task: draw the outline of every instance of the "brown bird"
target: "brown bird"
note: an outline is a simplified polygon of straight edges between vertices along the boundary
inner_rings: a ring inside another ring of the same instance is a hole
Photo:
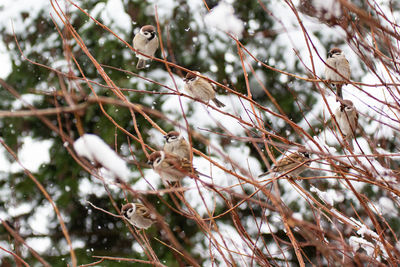
[[[215,103],[217,107],[224,107],[225,105],[215,97],[215,92],[214,88],[210,82],[209,82],[205,79],[198,76],[199,75],[201,75],[200,72],[196,71],[195,74],[189,72],[183,80],[184,80],[185,84],[184,88],[187,93],[194,98],[196,98],[208,103],[211,100]]]
[[[178,157],[187,159],[188,161],[190,158],[190,146],[189,144],[181,134],[175,131],[170,131],[164,136],[165,140],[166,141],[164,145],[163,150],[168,153],[177,155]]]
[[[122,206],[121,211],[123,215],[131,224],[140,229],[147,229],[156,221],[151,215],[148,210],[143,204],[139,203],[129,203]]]
[[[342,100],[341,103],[340,107],[337,108],[335,112],[335,118],[339,127],[341,132],[349,144],[351,149],[353,149],[353,145],[352,140],[355,136],[356,130],[358,127],[358,118],[359,116],[357,111],[352,101],[348,100]]]
[[[192,165],[187,159],[181,158],[174,154],[170,154],[163,151],[157,151],[152,153],[149,157],[148,164],[151,165],[155,172],[158,173],[163,180],[171,182],[175,182],[179,181],[192,173]]]
[[[345,85],[349,79],[350,81],[351,72],[348,60],[346,58],[340,48],[334,47],[329,51],[328,56],[326,61],[325,72],[325,78],[334,84],[336,88],[337,92],[337,96],[343,100],[342,92],[342,88],[344,82]],[[339,82],[341,83],[334,83]]]
[[[154,55],[159,46],[159,42],[156,33],[155,27],[151,25],[145,25],[140,29],[139,33],[136,34],[133,40],[133,48],[146,55],[154,57]],[[139,59],[137,65],[137,69],[142,69],[146,67],[146,62],[151,59],[142,55],[138,53],[136,53],[136,57]]]
[[[262,177],[272,173],[285,173],[293,169],[295,169],[294,170],[286,174],[293,177],[297,176],[301,173],[306,170],[311,163],[309,160],[310,160],[310,156],[308,152],[293,152],[286,156],[285,156],[277,162],[275,166],[273,166],[271,170],[260,175],[258,177]]]

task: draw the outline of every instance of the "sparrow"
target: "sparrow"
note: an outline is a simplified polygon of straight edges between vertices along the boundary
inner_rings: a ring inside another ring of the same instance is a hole
[[[354,138],[356,130],[358,126],[358,118],[359,116],[357,111],[352,101],[348,100],[343,100],[342,102],[341,100],[341,105],[337,108],[334,115],[341,132],[345,138],[349,143],[350,146],[353,150],[353,145],[351,141],[352,138]]]
[[[163,180],[171,182],[175,182],[179,181],[185,177],[192,173],[192,166],[190,162],[185,158],[181,158],[174,154],[170,154],[163,151],[156,151],[151,154],[147,163],[151,166],[156,173],[158,173]]]
[[[133,48],[146,55],[154,57],[154,55],[159,46],[159,42],[157,37],[156,34],[155,27],[151,25],[144,25],[140,30],[134,37],[133,42]],[[136,68],[138,69],[142,69],[146,67],[146,61],[151,60],[150,58],[144,56],[137,53],[136,52],[136,57],[139,59]]]
[[[350,68],[349,63],[345,56],[340,48],[334,47],[329,51],[326,62],[325,71],[325,77],[329,82],[333,82],[336,88],[337,92],[337,96],[342,99],[342,89],[343,83],[334,83],[337,82],[343,82],[347,84],[346,80],[350,80],[351,71]]]
[[[289,176],[295,177],[307,169],[307,168],[312,163],[308,160],[310,160],[310,156],[308,152],[290,152],[290,154],[286,156],[285,156],[277,162],[275,166],[273,166],[271,170],[262,174],[258,177],[262,177],[272,173],[285,173],[291,170],[291,169],[295,169],[294,170],[286,174]]]
[[[129,203],[122,206],[121,211],[123,215],[131,224],[140,229],[147,229],[156,221],[151,215],[149,212],[148,208],[146,208],[143,204],[139,203]]]
[[[194,98],[196,98],[208,103],[211,99],[216,105],[216,106],[220,108],[225,106],[224,104],[215,97],[215,91],[213,85],[205,79],[197,75],[201,75],[200,72],[196,71],[193,73],[187,73],[185,78],[182,80],[186,83],[185,84],[184,88],[187,93]]]
[[[163,148],[164,152],[177,155],[180,158],[189,160],[190,158],[190,148],[189,144],[184,138],[181,134],[175,131],[170,131],[164,136],[165,140],[165,143]]]

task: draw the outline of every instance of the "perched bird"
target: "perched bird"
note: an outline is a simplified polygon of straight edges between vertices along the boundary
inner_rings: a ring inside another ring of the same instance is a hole
[[[158,38],[157,38],[156,34],[155,27],[151,25],[145,25],[140,29],[139,33],[136,34],[133,40],[133,47],[140,52],[146,55],[155,57],[154,56],[154,55],[159,46]],[[136,57],[139,59],[137,65],[137,69],[142,69],[146,67],[146,61],[151,60],[150,58],[144,56],[137,53],[136,52]]]
[[[181,158],[174,154],[170,154],[163,151],[157,151],[152,153],[149,157],[148,164],[151,165],[155,172],[159,174],[163,180],[171,182],[175,182],[179,181],[185,177],[192,173],[192,167],[190,162],[186,158]]]
[[[123,204],[121,211],[124,217],[133,225],[138,228],[142,229],[146,229],[150,227],[156,220],[153,218],[151,216],[148,209],[142,204],[140,203],[129,203],[124,205]]]
[[[349,63],[345,56],[340,48],[335,47],[330,50],[326,61],[325,72],[325,76],[327,80],[335,85],[337,92],[337,96],[342,99],[343,98],[342,93],[342,89],[343,83],[347,84],[346,81],[350,79],[351,72],[350,68]],[[336,82],[342,82],[340,83],[334,83]]]
[[[341,132],[345,138],[349,143],[350,146],[353,150],[353,145],[351,141],[352,138],[354,138],[356,130],[358,126],[358,118],[359,116],[357,111],[352,101],[348,100],[343,100],[342,102],[341,100],[341,105],[337,108],[334,115]]]
[[[191,96],[195,98],[199,99],[205,102],[209,102],[211,100],[215,103],[217,107],[224,107],[225,105],[215,97],[215,91],[213,85],[205,79],[198,76],[198,75],[202,75],[200,73],[196,71],[195,74],[189,72],[183,80],[184,80],[185,84],[184,88],[187,93]]]
[[[178,157],[187,159],[188,161],[190,158],[190,148],[189,144],[184,138],[181,134],[175,131],[170,131],[164,136],[165,140],[166,141],[164,145],[163,150],[168,153],[177,155]]]
[[[272,173],[280,173],[282,174],[294,169],[294,170],[286,174],[289,176],[295,177],[307,169],[307,168],[312,163],[308,160],[310,160],[310,156],[308,152],[290,152],[290,154],[285,156],[277,162],[275,166],[273,166],[271,170],[260,175],[258,177],[262,177]]]

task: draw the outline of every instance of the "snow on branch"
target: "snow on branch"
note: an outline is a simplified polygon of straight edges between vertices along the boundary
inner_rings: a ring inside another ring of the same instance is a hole
[[[92,134],[85,134],[74,142],[74,148],[78,155],[86,158],[95,163],[100,165],[108,170],[115,176],[125,181],[127,180],[130,172],[126,165],[125,161],[119,157],[119,155],[108,146],[101,138],[96,135]]]

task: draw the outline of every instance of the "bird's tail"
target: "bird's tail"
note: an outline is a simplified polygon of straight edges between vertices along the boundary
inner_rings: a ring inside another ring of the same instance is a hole
[[[216,106],[220,108],[225,107],[225,104],[224,104],[216,98],[212,99],[212,100],[216,105]]]
[[[347,141],[349,145],[349,148],[353,151],[354,151],[353,138],[346,138]]]
[[[136,67],[138,69],[142,69],[146,67],[146,60],[143,59],[139,59]]]
[[[337,84],[335,85],[337,93],[337,97],[340,97],[338,98],[343,99],[342,92],[342,86],[344,85],[340,84]],[[336,102],[340,101],[338,99],[337,98]]]

